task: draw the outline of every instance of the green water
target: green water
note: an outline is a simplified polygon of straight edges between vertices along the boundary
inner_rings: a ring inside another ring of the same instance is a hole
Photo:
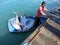
[[[13,17],[15,17],[15,14],[11,11],[15,10],[16,11],[21,11],[27,14],[28,15],[36,15],[36,12],[39,7],[40,7],[41,3],[43,0],[33,0],[35,1],[31,0],[0,0],[0,45],[18,45],[22,43],[20,42],[23,42],[26,38],[27,37],[33,32],[23,33],[11,33],[8,31],[8,27],[7,23],[8,25],[8,20]],[[50,6],[46,6],[49,8],[51,8],[51,4]],[[51,2],[51,0],[49,4],[49,1],[47,1],[49,5]],[[46,1],[47,0],[45,0],[45,1]],[[52,3],[53,3],[53,2],[52,1]],[[56,5],[55,6],[56,8]],[[53,8],[52,7],[52,9],[53,9]]]

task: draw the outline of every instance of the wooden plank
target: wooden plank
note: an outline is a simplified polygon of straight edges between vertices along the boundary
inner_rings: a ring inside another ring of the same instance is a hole
[[[60,30],[60,25],[55,22],[52,20],[50,20],[48,24],[59,30]]]
[[[39,34],[36,38],[31,44],[34,45],[59,45],[60,43],[60,39],[55,35],[46,28],[44,28],[43,32]],[[47,26],[47,25],[46,24],[46,26]]]

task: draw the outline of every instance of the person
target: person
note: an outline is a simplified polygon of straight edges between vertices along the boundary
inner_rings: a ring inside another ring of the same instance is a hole
[[[47,15],[43,12],[46,11],[44,12],[49,12],[49,11],[46,7],[45,8],[46,4],[45,2],[42,2],[41,7],[38,8],[40,9],[38,9],[36,17],[34,26],[38,26],[40,21],[41,16],[42,17],[45,17]]]

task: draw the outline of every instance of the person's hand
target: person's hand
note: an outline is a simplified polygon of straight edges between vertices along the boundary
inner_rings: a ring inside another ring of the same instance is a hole
[[[47,16],[45,13],[43,16]]]
[[[23,12],[19,11],[21,12],[17,11],[13,11],[14,14],[18,15]]]
[[[50,10],[46,10],[46,12],[50,12]]]

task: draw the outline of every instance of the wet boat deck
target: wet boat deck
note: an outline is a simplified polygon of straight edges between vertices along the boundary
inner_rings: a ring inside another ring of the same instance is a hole
[[[55,21],[53,20],[51,20],[49,21],[44,29],[44,31],[38,35],[36,39],[32,42],[32,45],[60,45],[60,19]],[[56,19],[57,19],[57,18],[56,17]],[[58,22],[58,23],[57,24],[57,22]]]

